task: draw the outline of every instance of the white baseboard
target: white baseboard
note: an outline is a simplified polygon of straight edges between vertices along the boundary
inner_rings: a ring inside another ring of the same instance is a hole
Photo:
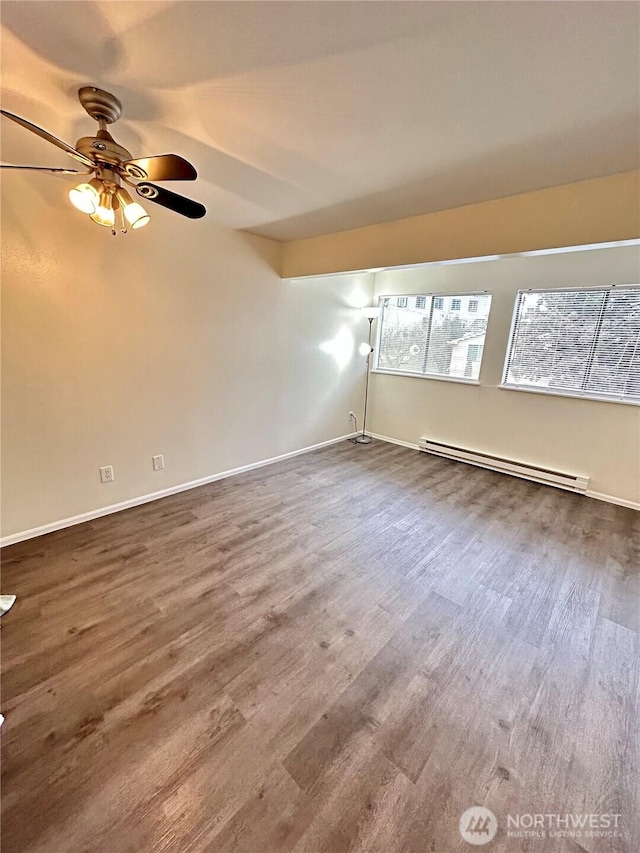
[[[640,502],[636,502],[615,496],[589,490],[584,494],[588,497],[610,503],[640,511]],[[398,445],[412,449],[419,450],[419,445],[407,442],[390,437],[374,433],[370,433],[373,438],[386,442]]]
[[[170,496],[185,491],[300,455],[352,438],[360,434],[358,431],[274,457],[222,472],[155,492],[47,524],[0,538],[0,547],[4,547],[49,533]],[[599,500],[640,511],[640,503],[593,491],[587,491],[586,496]],[[368,433],[375,439],[419,451],[419,445],[375,433]]]
[[[101,517],[161,499],[165,497],[202,486],[252,470],[263,467],[337,443],[357,436],[359,432],[354,432],[313,445],[243,466],[225,471],[159,491],[141,496],[74,516],[66,518],[0,538],[0,548]]]
[[[586,496],[602,501],[618,505],[640,511],[640,502],[636,502],[610,495],[598,492],[587,490]]]
[[[419,445],[416,443],[412,443],[406,442],[401,440],[378,434],[370,432],[369,434],[374,438],[385,442],[394,444],[416,450],[419,450]]]

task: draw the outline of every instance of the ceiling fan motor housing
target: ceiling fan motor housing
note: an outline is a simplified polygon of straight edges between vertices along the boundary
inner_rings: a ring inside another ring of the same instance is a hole
[[[81,104],[90,116],[99,122],[100,128],[95,136],[83,137],[76,142],[76,150],[90,159],[95,161],[97,165],[104,164],[116,166],[125,161],[132,159],[131,153],[117,143],[106,129],[106,125],[116,121],[122,116],[122,104],[115,95],[93,86],[86,86],[79,89],[78,96]]]
[[[118,120],[122,114],[122,105],[118,98],[112,94],[96,87],[90,86],[84,86],[79,89],[78,94],[80,102],[83,107],[91,117],[98,121],[103,119],[108,125]]]
[[[95,137],[84,137],[78,140],[75,147],[77,151],[98,163],[102,162],[113,165],[118,165],[123,162],[132,159],[131,153],[126,149],[114,141],[108,131],[100,129]]]

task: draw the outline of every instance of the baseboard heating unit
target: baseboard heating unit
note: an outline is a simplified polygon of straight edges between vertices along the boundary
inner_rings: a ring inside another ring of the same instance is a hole
[[[419,442],[419,447],[421,451],[521,478],[581,494],[586,494],[590,478],[584,476],[576,475],[535,466],[459,447],[436,442],[423,437]]]

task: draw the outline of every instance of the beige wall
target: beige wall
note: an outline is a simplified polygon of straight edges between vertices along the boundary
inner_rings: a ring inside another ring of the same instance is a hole
[[[444,225],[423,230],[395,223],[355,232],[333,237],[284,246],[219,227],[209,218],[193,223],[154,207],[150,228],[118,238],[88,222],[65,201],[67,183],[58,177],[12,174],[3,180],[2,536],[7,536],[318,443],[350,432],[347,410],[361,411],[363,366],[354,346],[367,332],[356,307],[371,301],[373,274],[334,276],[294,282],[279,279],[282,258],[300,269],[376,266],[383,262],[410,263],[418,255],[443,253]],[[379,375],[372,376],[370,426],[375,432],[413,443],[422,435],[592,476],[592,490],[630,501],[640,502],[640,407],[530,394],[498,389],[516,289],[523,286],[580,285],[639,281],[638,249],[634,247],[385,272],[375,275],[376,293],[491,289],[494,299],[480,386]],[[579,243],[637,236],[637,198],[632,199],[635,173],[445,212],[454,226],[446,236],[447,256],[496,254],[525,232],[527,211],[535,210],[530,249],[565,241]],[[110,464],[115,467],[115,483],[101,485],[97,468]],[[165,455],[166,470],[154,473],[150,456]],[[524,219],[515,227],[508,213],[518,209]],[[460,226],[465,223],[481,230],[475,237]],[[545,230],[544,204],[556,201],[545,209],[553,226]]]
[[[64,202],[68,182],[56,177],[12,174],[3,178],[2,534],[6,536],[350,433],[348,410],[361,407],[364,366],[352,349],[367,325],[353,306],[370,302],[372,277],[360,275],[297,283],[283,282],[278,273],[280,245],[217,227],[210,217],[194,223],[149,204],[154,217],[148,228],[116,239]],[[115,470],[115,483],[101,485],[98,467],[111,464]],[[164,453],[166,470],[154,473],[150,456]]]
[[[640,406],[499,389],[516,293],[519,288],[589,286],[640,282],[640,252],[635,246],[540,256],[505,258],[497,261],[436,266],[382,272],[375,275],[375,295],[391,294],[489,290],[493,296],[479,385],[473,386],[453,382],[378,374],[371,375],[370,429],[376,433],[415,444],[422,436],[539,465],[591,477],[590,490],[640,504]]]
[[[430,262],[439,260],[516,253],[530,250],[625,240],[640,237],[640,172],[635,171],[600,178],[434,213],[319,237],[294,241],[283,246],[283,274],[288,277],[329,273],[334,271],[361,270]]]

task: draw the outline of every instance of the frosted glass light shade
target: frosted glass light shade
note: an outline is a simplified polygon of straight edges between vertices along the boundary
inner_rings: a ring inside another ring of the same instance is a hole
[[[100,196],[99,204],[95,212],[89,217],[95,222],[100,225],[113,228],[115,221],[115,213],[113,206],[111,195],[104,191]]]
[[[150,217],[141,205],[133,200],[127,190],[123,187],[119,187],[116,192],[116,197],[123,211],[125,218],[133,230],[144,226],[149,222]]]
[[[100,181],[95,179],[88,183],[82,183],[72,188],[69,192],[69,197],[74,207],[82,212],[90,215],[95,213],[99,205],[100,193],[102,190],[102,185]]]
[[[141,205],[136,202],[133,202],[124,207],[124,215],[133,230],[144,226],[149,222],[150,218],[149,214],[144,209]]]
[[[371,320],[375,319],[379,316],[381,312],[381,308],[378,306],[371,306],[369,307],[363,307],[361,310],[362,315],[366,318]]]

